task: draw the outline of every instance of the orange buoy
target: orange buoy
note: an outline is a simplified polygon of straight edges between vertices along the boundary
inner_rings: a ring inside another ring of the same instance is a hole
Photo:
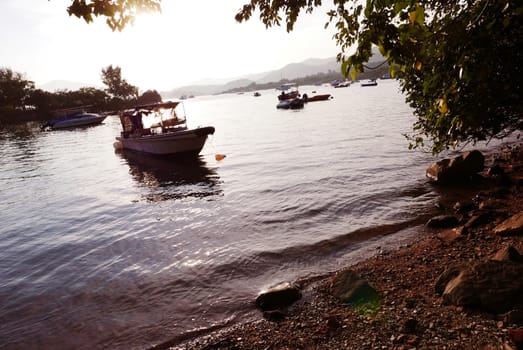
[[[216,153],[215,158],[217,161],[223,160],[226,156],[227,155],[221,154],[217,154]]]

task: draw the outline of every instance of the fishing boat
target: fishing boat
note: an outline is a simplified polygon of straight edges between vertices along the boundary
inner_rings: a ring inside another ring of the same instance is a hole
[[[323,94],[308,96],[307,94],[303,94],[303,97],[302,97],[305,103],[319,101],[323,101],[328,100],[334,98],[329,94]]]
[[[298,87],[299,86],[295,83],[287,83],[282,85],[276,89],[282,92],[277,96],[280,101],[294,99],[299,97],[300,95]]]
[[[96,125],[101,123],[105,120],[106,116],[94,113],[89,113],[82,111],[78,111],[66,115],[62,117],[57,118],[47,121],[42,127],[42,129],[61,129],[87,126]]]
[[[120,118],[122,129],[120,136],[116,136],[115,149],[127,149],[148,154],[156,155],[197,156],[202,149],[209,135],[214,134],[215,128],[211,126],[192,128],[188,128],[182,101],[171,101],[137,106],[121,113]]]

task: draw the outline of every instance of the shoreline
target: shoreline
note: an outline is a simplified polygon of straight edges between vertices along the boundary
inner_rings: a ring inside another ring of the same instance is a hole
[[[409,242],[394,250],[379,250],[375,256],[345,267],[337,271],[306,278],[297,282],[301,287],[302,298],[286,310],[283,319],[274,322],[264,319],[260,311],[259,320],[242,322],[225,328],[211,329],[211,332],[181,343],[167,342],[157,345],[153,349],[369,349],[412,349],[416,348],[447,349],[518,349],[509,334],[512,329],[522,329],[523,319],[511,320],[476,309],[446,304],[441,296],[435,292],[436,279],[449,267],[486,260],[504,247],[511,246],[523,254],[523,235],[504,236],[494,235],[492,231],[495,226],[511,215],[523,212],[523,144],[516,142],[502,145],[497,149],[486,154],[485,169],[479,182],[465,188],[440,187],[442,201],[440,212],[448,214],[457,210],[452,207],[458,191],[460,196],[473,194],[467,198],[461,198],[460,202],[482,201],[479,205],[492,213],[492,219],[470,228],[461,235],[452,234],[451,229],[425,229]],[[372,316],[360,314],[334,297],[330,292],[333,277],[350,268],[375,288],[381,296],[381,304],[378,312]],[[503,175],[493,174],[492,168],[502,168]],[[472,212],[458,214],[466,221]]]

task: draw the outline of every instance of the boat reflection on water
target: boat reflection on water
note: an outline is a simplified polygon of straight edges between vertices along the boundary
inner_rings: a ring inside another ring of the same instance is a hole
[[[116,153],[128,164],[130,173],[137,182],[148,187],[149,192],[143,196],[147,201],[156,202],[160,201],[181,199],[190,197],[197,198],[205,198],[213,196],[221,195],[220,180],[215,168],[210,168],[200,157],[184,158],[173,158],[157,157],[130,151],[123,150]]]

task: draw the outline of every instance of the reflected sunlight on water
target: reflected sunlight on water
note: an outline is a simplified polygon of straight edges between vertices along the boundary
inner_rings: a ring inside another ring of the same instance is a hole
[[[112,145],[120,127],[118,118],[109,116],[101,126],[41,133],[37,124],[10,126],[0,130],[1,175],[0,208],[4,222],[0,232],[0,292],[1,304],[0,347],[9,349],[28,348],[70,349],[113,348],[145,348],[176,338],[190,336],[191,332],[253,315],[252,302],[257,292],[268,285],[340,267],[357,251],[371,253],[370,247],[385,236],[421,224],[437,197],[422,177],[430,156],[409,151],[402,134],[409,130],[413,120],[395,81],[381,81],[375,88],[302,87],[303,94],[313,89],[332,94],[335,99],[307,104],[302,111],[277,110],[277,91],[261,91],[262,96],[254,98],[251,94],[196,97],[185,102],[189,126],[212,125],[217,129],[196,161],[153,158],[131,152],[115,153]],[[219,162],[214,155],[226,154]]]

